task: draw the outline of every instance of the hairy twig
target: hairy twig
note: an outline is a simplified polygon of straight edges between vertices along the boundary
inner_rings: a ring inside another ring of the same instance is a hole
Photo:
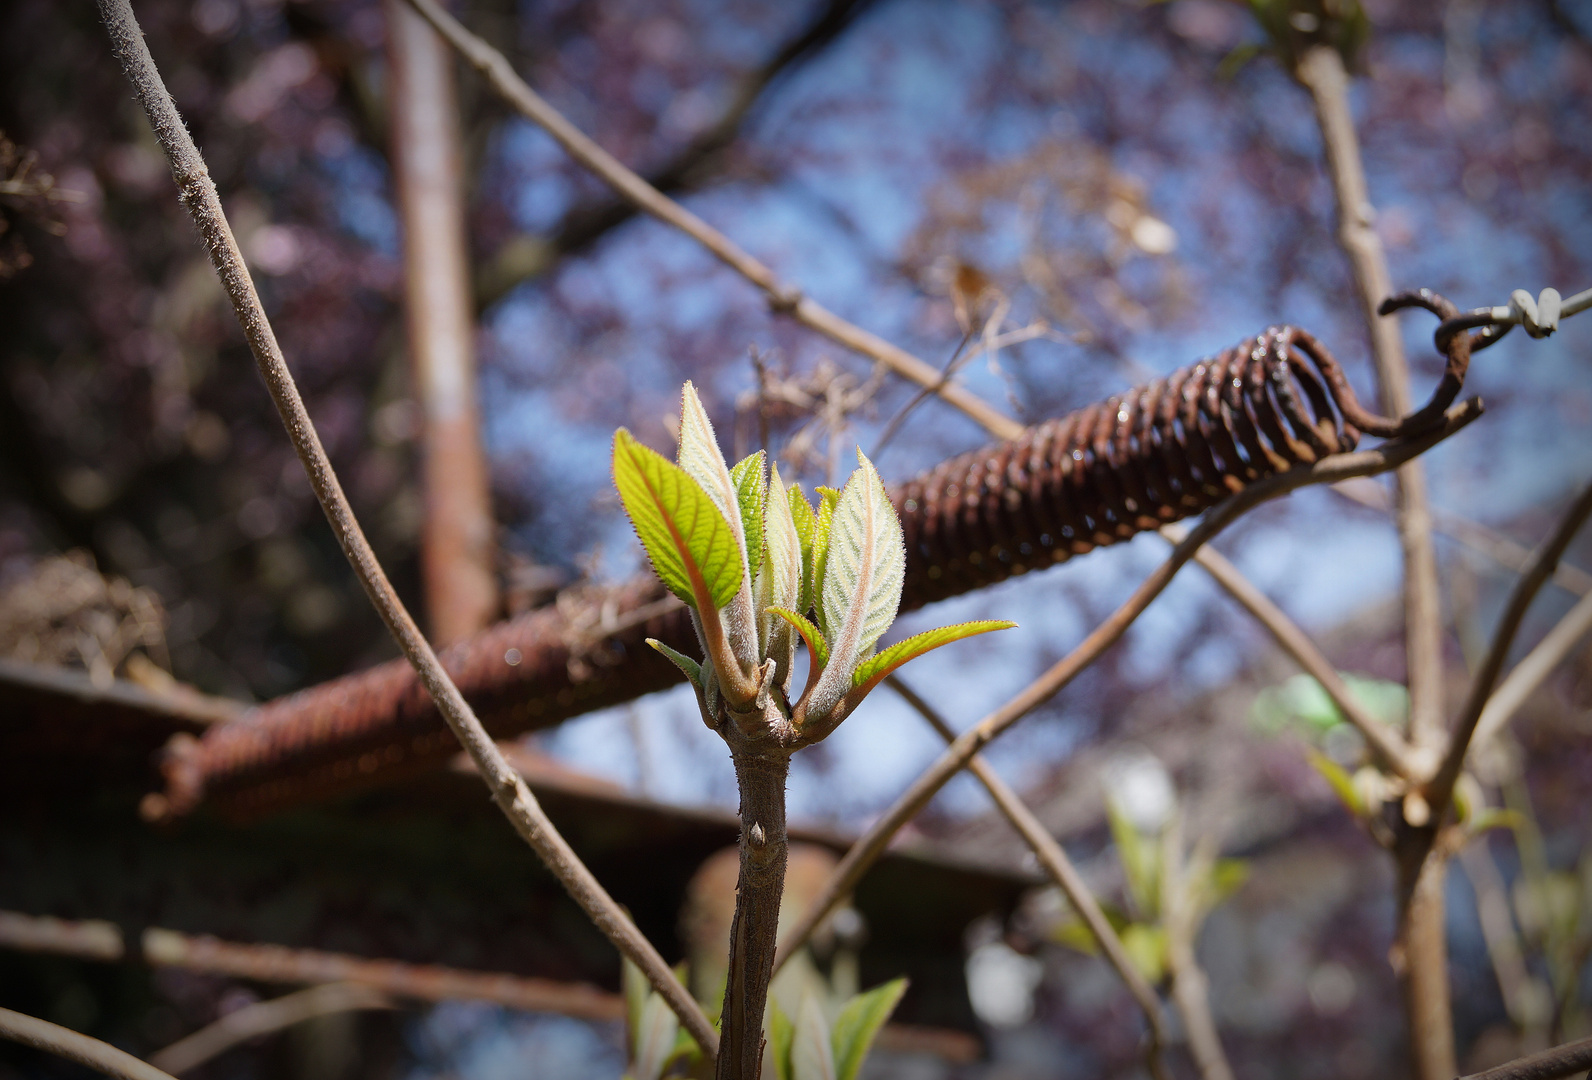
[[[848,348],[872,359],[922,386],[934,386],[941,377],[933,366],[893,344],[837,316],[778,279],[774,271],[689,210],[669,198],[598,145],[536,94],[515,72],[505,56],[465,28],[433,0],[408,0],[510,104],[546,131],[574,158],[638,208],[692,237],[733,270],[764,292],[773,310],[786,315]],[[946,383],[935,390],[939,396],[1003,438],[1015,438],[1022,427],[958,385]]]
[[[1397,467],[1466,426],[1482,413],[1479,401],[1471,400],[1449,409],[1440,425],[1415,437],[1393,440],[1375,449],[1328,456],[1319,462],[1265,478],[1212,509],[1128,600],[1071,652],[1012,699],[956,739],[941,758],[923,773],[849,850],[802,917],[782,942],[775,969],[786,961],[841,898],[849,893],[898,832],[982,747],[1063,688],[1126,632],[1129,626],[1164,589],[1201,546],[1252,507],[1305,486],[1376,474]]]
[[[42,1020],[0,1008],[0,1038],[24,1044],[69,1060],[119,1080],[175,1080],[170,1075],[106,1043]]]
[[[173,1075],[182,1074],[253,1038],[274,1033],[319,1017],[347,1011],[392,1009],[397,1006],[389,998],[365,986],[347,983],[334,983],[312,987],[239,1008],[150,1056],[149,1063]]]
[[[1497,1067],[1464,1077],[1462,1080],[1557,1080],[1584,1072],[1592,1067],[1592,1038],[1586,1038],[1524,1057]]]
[[[1149,1039],[1146,1049],[1146,1062],[1152,1074],[1159,1080],[1167,1074],[1163,1053],[1168,1040],[1159,998],[1135,965],[1101,907],[1063,849],[1035,815],[981,755],[972,755],[966,768],[984,785],[997,807],[1032,850],[1044,870],[1061,889],[1107,959],[1125,983],[1146,1018]],[[956,733],[932,706],[895,675],[884,680],[949,743],[955,742]]]
[[[1403,417],[1410,409],[1409,375],[1396,322],[1377,313],[1380,303],[1393,292],[1382,244],[1374,228],[1374,218],[1348,99],[1348,78],[1340,53],[1330,46],[1310,47],[1300,58],[1294,74],[1310,93],[1323,139],[1329,172],[1338,205],[1339,242],[1350,259],[1362,311],[1370,333],[1383,413]],[[1440,742],[1442,719],[1442,670],[1440,593],[1424,473],[1417,462],[1398,471],[1396,519],[1404,558],[1404,586],[1411,742],[1419,748]]]
[[[1409,747],[1398,733],[1367,712],[1332,664],[1297,624],[1221,554],[1206,546],[1199,551],[1195,559],[1227,592],[1273,635],[1279,644],[1310,675],[1318,682],[1348,722],[1361,732],[1368,744],[1397,775],[1408,779],[1416,776]],[[1181,525],[1168,525],[1159,531],[1174,546],[1187,536],[1188,529]]]
[[[1427,801],[1436,815],[1446,809],[1479,723],[1527,610],[1542,587],[1550,578],[1559,559],[1592,511],[1592,483],[1579,495],[1542,547],[1535,553],[1530,564],[1516,584],[1498,624],[1488,651],[1474,678],[1470,692],[1461,710],[1443,761],[1426,792]],[[1574,615],[1588,602],[1584,601],[1570,615]]]
[[[717,1035],[698,1005],[619,905],[609,896],[553,826],[518,772],[507,762],[452,681],[392,587],[363,534],[311,422],[257,294],[207,168],[182,121],[149,52],[128,0],[99,0],[116,54],[132,84],[171,166],[181,200],[193,217],[296,451],[341,546],[376,609],[487,784],[497,805],[596,925],[643,972],[710,1056],[717,1053]]]

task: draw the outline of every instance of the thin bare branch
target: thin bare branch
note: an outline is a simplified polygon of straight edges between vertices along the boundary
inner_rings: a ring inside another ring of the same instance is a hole
[[[1367,712],[1332,664],[1296,623],[1223,556],[1212,548],[1204,547],[1197,553],[1196,560],[1228,593],[1274,636],[1281,647],[1310,675],[1319,683],[1347,721],[1360,731],[1369,745],[1395,773],[1408,779],[1417,776],[1410,748],[1399,734]],[[1174,545],[1187,537],[1188,529],[1181,525],[1167,525],[1160,530],[1161,535]]]
[[[1497,1067],[1464,1077],[1462,1080],[1557,1080],[1592,1069],[1592,1038],[1587,1038],[1521,1058]]]
[[[275,1033],[318,1017],[356,1010],[389,1010],[397,1007],[389,998],[365,986],[347,983],[334,983],[312,987],[239,1008],[150,1056],[149,1063],[173,1075],[180,1075],[253,1038]]]
[[[1532,550],[1509,537],[1487,526],[1460,516],[1433,509],[1432,516],[1435,529],[1508,569],[1521,573],[1529,564]],[[1332,486],[1336,494],[1367,507],[1389,513],[1395,511],[1392,500],[1381,486],[1370,480],[1356,480]],[[1561,561],[1554,571],[1553,582],[1578,597],[1592,593],[1592,574],[1576,565]]]
[[[1067,685],[1125,633],[1134,620],[1160,594],[1196,551],[1235,519],[1261,503],[1312,484],[1333,483],[1355,476],[1371,475],[1395,468],[1466,426],[1481,414],[1481,404],[1473,399],[1450,409],[1439,426],[1415,437],[1390,441],[1375,449],[1329,456],[1314,464],[1264,478],[1211,510],[1167,558],[1138,588],[1135,593],[1076,648],[1007,703],[957,738],[938,761],[922,774],[849,850],[781,945],[775,970],[801,945],[842,896],[848,895],[897,833],[985,745]]]
[[[1461,711],[1441,766],[1428,788],[1426,798],[1434,814],[1439,815],[1445,810],[1484,711],[1527,610],[1541,588],[1551,576],[1561,556],[1592,511],[1592,483],[1580,493],[1544,544],[1533,556],[1531,564],[1516,584],[1497,627],[1487,655],[1476,673],[1471,690]],[[1570,614],[1574,615],[1589,601],[1583,600]]]
[[[1479,921],[1488,953],[1507,1013],[1521,1031],[1527,1048],[1542,1048],[1547,1041],[1546,1024],[1551,1007],[1551,993],[1536,979],[1527,966],[1510,906],[1508,888],[1483,836],[1460,850],[1459,860],[1473,887]]]
[[[1324,144],[1328,168],[1338,206],[1339,242],[1350,259],[1359,300],[1370,333],[1383,413],[1401,417],[1410,411],[1409,375],[1396,322],[1377,313],[1380,303],[1393,292],[1383,247],[1374,227],[1374,218],[1348,98],[1348,77],[1338,50],[1322,44],[1308,49],[1300,58],[1294,74],[1311,94]],[[1418,463],[1411,463],[1397,472],[1397,524],[1403,553],[1406,649],[1410,703],[1409,738],[1416,747],[1436,746],[1442,738],[1442,628],[1439,585],[1424,471]]]
[[[689,210],[667,197],[589,138],[541,98],[515,72],[505,56],[465,28],[433,0],[407,0],[511,105],[546,131],[575,159],[640,209],[692,237],[724,263],[766,294],[773,310],[791,317],[843,346],[879,362],[923,387],[936,386],[941,377],[933,366],[893,344],[837,316],[778,279],[774,271]],[[1002,438],[1016,438],[1023,426],[954,383],[937,386],[936,394]]]
[[[617,903],[610,897],[553,826],[518,772],[506,761],[452,681],[392,587],[361,530],[310,419],[257,294],[207,168],[184,125],[149,52],[128,0],[100,0],[99,5],[117,56],[134,87],[171,166],[181,200],[193,217],[296,451],[343,550],[371,600],[457,738],[476,765],[501,810],[597,926],[643,972],[710,1056],[716,1054],[718,1036],[695,1001]]]
[[[42,1020],[0,1008],[0,1038],[24,1044],[69,1060],[119,1080],[175,1080],[170,1075],[106,1043]]]
[[[1208,981],[1193,952],[1201,914],[1189,882],[1208,876],[1215,859],[1214,847],[1203,837],[1185,864],[1180,818],[1174,817],[1163,833],[1162,875],[1163,923],[1166,934],[1166,953],[1173,1000],[1183,1021],[1189,1048],[1202,1080],[1234,1080],[1232,1070],[1222,1046],[1210,1005]]]
[[[1500,684],[1487,701],[1477,725],[1471,745],[1481,745],[1497,735],[1532,694],[1592,630],[1592,593],[1582,598],[1516,666]]]
[[[1040,864],[1069,900],[1105,957],[1125,983],[1143,1013],[1148,1026],[1149,1044],[1146,1048],[1146,1063],[1157,1080],[1167,1075],[1163,1052],[1168,1040],[1159,998],[1130,958],[1117,933],[1060,844],[982,756],[976,754],[970,758],[966,767],[984,786],[1003,815],[1033,851]],[[957,734],[932,706],[896,676],[892,675],[884,681],[927,721],[948,744],[954,742]]]

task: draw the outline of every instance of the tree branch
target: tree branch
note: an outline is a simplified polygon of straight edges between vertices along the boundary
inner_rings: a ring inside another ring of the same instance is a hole
[[[1188,882],[1208,875],[1214,861],[1213,847],[1202,838],[1186,865],[1184,861],[1181,822],[1176,815],[1162,834],[1162,903],[1168,973],[1171,979],[1172,996],[1183,1022],[1190,1051],[1202,1080],[1234,1080],[1210,1007],[1208,979],[1196,960],[1194,945],[1201,918]]]
[[[59,1056],[119,1080],[176,1080],[168,1074],[106,1043],[42,1020],[0,1008],[0,1037]]]
[[[1370,746],[1397,775],[1409,779],[1417,775],[1409,747],[1398,733],[1366,711],[1333,665],[1297,624],[1223,556],[1206,546],[1197,553],[1196,560],[1229,594],[1272,634],[1278,643],[1301,667],[1319,683],[1347,721],[1360,731]],[[1188,529],[1180,525],[1167,525],[1159,531],[1174,546],[1188,535]]]
[[[182,1074],[253,1038],[274,1033],[318,1017],[354,1010],[389,1010],[397,1006],[386,996],[365,986],[347,983],[334,983],[316,986],[245,1006],[227,1014],[150,1056],[151,1065],[174,1075]]]
[[[1592,1068],[1592,1038],[1587,1038],[1521,1058],[1507,1064],[1462,1078],[1462,1080],[1557,1080],[1574,1075]]]
[[[743,76],[733,93],[729,105],[714,124],[699,133],[664,164],[646,174],[645,181],[662,193],[672,194],[698,187],[739,135],[742,126],[769,86],[818,54],[843,33],[875,0],[829,0],[820,13],[796,36],[786,41],[765,63]],[[621,198],[575,206],[546,237],[524,236],[510,239],[482,275],[477,291],[477,303],[484,307],[496,301],[522,282],[542,272],[556,260],[582,250],[634,216],[639,207]]]
[[[1348,99],[1348,77],[1338,50],[1320,44],[1304,51],[1293,73],[1310,93],[1325,146],[1328,169],[1338,206],[1339,241],[1350,260],[1362,310],[1370,334],[1383,413],[1403,417],[1410,409],[1409,374],[1395,320],[1378,315],[1379,304],[1393,292],[1384,252],[1377,232]],[[1439,743],[1442,729],[1442,625],[1439,586],[1424,473],[1414,462],[1397,472],[1397,522],[1404,561],[1405,632],[1410,703],[1409,740],[1418,748]]]
[[[1047,873],[1067,897],[1106,958],[1124,982],[1143,1013],[1148,1026],[1146,1062],[1153,1076],[1160,1080],[1168,1076],[1163,1054],[1168,1040],[1159,998],[1134,964],[1094,896],[1063,849],[1035,815],[980,754],[971,756],[966,767],[984,786],[1003,815],[1027,843]],[[897,676],[891,675],[884,681],[913,708],[949,743],[954,743],[957,735],[939,713]]]
[[[1466,426],[1482,413],[1480,403],[1473,399],[1449,409],[1440,425],[1417,436],[1391,441],[1375,449],[1329,456],[1317,462],[1263,479],[1209,511],[1166,560],[1138,588],[1133,595],[1075,649],[1007,703],[958,737],[936,763],[923,773],[848,851],[824,886],[781,944],[775,970],[801,945],[842,896],[848,895],[895,835],[986,744],[1058,692],[1118,640],[1203,544],[1252,507],[1302,487],[1384,472],[1395,468]]]
[[[1516,666],[1488,699],[1477,724],[1471,745],[1484,744],[1502,729],[1529,697],[1592,629],[1592,594],[1583,597]]]
[[[693,237],[716,257],[767,295],[771,308],[923,386],[935,386],[940,375],[932,365],[881,338],[838,317],[801,294],[799,290],[779,280],[774,271],[690,211],[657,190],[579,130],[520,79],[504,56],[464,27],[433,0],[407,0],[511,105],[550,134],[573,158],[613,187],[621,196],[641,210]],[[938,395],[1002,438],[1015,438],[1023,427],[959,386],[952,384],[937,387]]]
[[[172,169],[181,200],[194,220],[292,442],[336,536],[372,602],[449,725],[483,777],[500,809],[601,931],[642,970],[709,1056],[716,1054],[718,1037],[700,1008],[660,956],[557,832],[517,771],[504,758],[440,663],[397,595],[360,528],[304,406],[226,218],[212,179],[158,72],[128,0],[98,0],[114,50],[133,86]]]
[[[1479,723],[1527,610],[1542,587],[1551,576],[1559,560],[1581,526],[1592,513],[1592,484],[1588,484],[1535,555],[1513,590],[1497,627],[1487,655],[1478,669],[1439,770],[1427,788],[1426,799],[1436,817],[1446,809]],[[1570,614],[1574,617],[1588,602],[1584,599]]]

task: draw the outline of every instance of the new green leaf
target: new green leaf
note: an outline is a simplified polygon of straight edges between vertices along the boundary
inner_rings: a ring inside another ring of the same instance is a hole
[[[660,579],[678,598],[699,610],[706,605],[716,610],[725,606],[740,588],[744,572],[738,542],[723,514],[690,474],[634,439],[623,427],[614,436],[613,477],[624,506]]]
[[[747,539],[741,515],[739,494],[716,440],[715,433],[693,385],[688,381],[683,385],[680,424],[679,466],[697,482],[729,524],[733,536],[744,561],[747,550]],[[749,569],[745,580],[750,581]]]
[[[775,1080],[791,1080],[791,1051],[794,1034],[794,1024],[781,1008],[776,1000],[771,997],[769,1003],[768,1037],[775,1074]]]
[[[907,989],[908,979],[898,978],[854,997],[843,1007],[833,1026],[832,1039],[837,1080],[855,1080],[876,1036],[898,1004]]]
[[[791,627],[774,616],[770,608],[795,609],[800,603],[802,566],[799,535],[776,464],[771,473],[764,531],[764,557],[762,570],[754,582],[759,641],[763,655],[777,661],[776,683],[783,687],[788,685],[794,658],[794,638]]]
[[[788,500],[793,522],[799,539],[802,566],[800,595],[795,609],[804,613],[813,608],[813,572],[814,544],[817,521],[813,508],[807,501],[799,484],[792,484],[788,491]]]
[[[1003,620],[985,620],[956,624],[927,631],[906,639],[867,659],[857,666],[852,677],[852,686],[867,691],[902,665],[927,652],[949,643],[992,631],[1016,627],[1015,623]]]
[[[816,626],[804,616],[792,610],[780,608],[769,608],[770,612],[787,622],[801,635],[811,654],[814,671],[820,671],[827,666],[828,654],[826,642]]]
[[[809,569],[808,588],[811,594],[811,604],[819,627],[826,635],[830,632],[822,598],[822,586],[825,574],[835,506],[841,493],[833,488],[820,486],[815,489],[820,501],[815,516],[811,561]]]
[[[644,639],[647,645],[664,656],[677,666],[699,692],[703,689],[703,683],[700,663],[670,647],[654,638]]]
[[[730,471],[730,478],[736,490],[738,508],[745,536],[749,578],[755,582],[762,561],[765,506],[768,490],[765,474],[765,454],[761,450],[737,463]]]
[[[798,1011],[791,1049],[791,1080],[836,1080],[836,1064],[828,1025],[815,995],[808,993],[803,999]]]

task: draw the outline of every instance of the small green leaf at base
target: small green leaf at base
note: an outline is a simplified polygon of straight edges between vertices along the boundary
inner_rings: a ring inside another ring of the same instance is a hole
[[[1324,754],[1312,748],[1307,751],[1310,763],[1323,777],[1348,810],[1357,818],[1364,818],[1368,816],[1368,811],[1351,776],[1343,767]]]
[[[768,611],[783,619],[798,631],[806,644],[812,657],[814,671],[820,671],[826,667],[828,659],[827,644],[816,626],[804,616],[788,609],[771,606]]]
[[[696,661],[652,637],[645,639],[647,645],[668,659],[684,673],[693,686],[700,692],[703,688],[701,673],[701,665]]]
[[[1015,627],[1016,623],[1004,620],[986,620],[962,623],[930,630],[906,639],[863,661],[855,670],[852,677],[852,687],[872,687],[899,667],[925,653],[946,644],[983,633]]]
[[[794,1037],[794,1025],[775,1000],[770,998],[769,1011],[768,1036],[775,1075],[775,1080],[791,1080],[791,1050]]]
[[[705,605],[716,611],[728,604],[742,584],[743,570],[737,538],[712,499],[689,474],[637,440],[623,427],[614,434],[613,477],[624,506],[655,569],[665,586],[683,601],[699,610]]]
[[[838,1080],[830,1030],[816,996],[810,992],[805,995],[798,1010],[791,1049],[791,1080]]]
[[[843,1007],[832,1028],[831,1036],[837,1080],[855,1080],[873,1042],[906,991],[909,980],[898,978],[854,997]]]
[[[755,581],[762,561],[765,506],[768,491],[765,466],[766,454],[761,449],[730,468],[730,477],[735,488],[745,539],[749,578]]]

